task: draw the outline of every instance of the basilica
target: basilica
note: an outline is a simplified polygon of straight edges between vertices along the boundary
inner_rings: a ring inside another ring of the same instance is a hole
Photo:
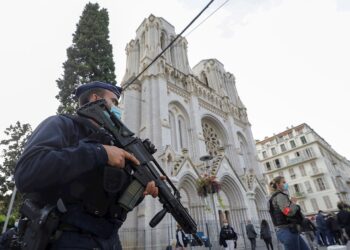
[[[205,237],[209,238],[214,249],[218,249],[218,233],[225,218],[239,235],[238,245],[242,247],[244,243],[245,225],[249,219],[258,226],[262,218],[271,221],[267,208],[267,192],[257,158],[256,148],[246,110],[238,94],[234,75],[224,69],[224,65],[216,58],[204,59],[190,68],[187,52],[187,40],[182,36],[135,81],[122,93],[123,122],[141,139],[149,138],[157,148],[155,158],[180,192],[182,202],[198,225],[198,231]],[[144,201],[130,213],[120,232],[123,249],[164,249],[175,240],[176,222],[169,213],[154,229],[149,226],[150,221],[156,213],[162,209],[161,202],[151,197],[146,197]],[[151,15],[141,23],[136,32],[136,36],[126,46],[127,61],[125,74],[121,86],[125,85],[147,66],[177,35],[174,27],[163,18]],[[199,195],[199,182],[207,177],[212,177],[219,186],[217,191]]]

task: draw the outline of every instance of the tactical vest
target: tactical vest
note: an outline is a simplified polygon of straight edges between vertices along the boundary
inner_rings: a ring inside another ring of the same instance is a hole
[[[222,227],[222,231],[224,239],[227,240],[233,240],[237,239],[237,235],[234,231],[232,227],[229,226],[225,227],[226,226]]]
[[[106,166],[104,167],[96,168],[93,170],[86,173],[64,187],[58,193],[57,190],[48,190],[44,193],[29,194],[29,197],[37,201],[44,203],[56,203],[59,198],[61,198],[67,207],[79,205],[83,207],[86,212],[95,216],[109,218],[117,218],[123,221],[126,219],[126,211],[116,204],[118,199],[131,183],[132,177],[122,169]],[[99,143],[106,145],[111,145],[112,138],[103,130],[97,128],[87,119],[78,116],[64,115],[71,119],[86,131],[89,131],[86,139],[92,142]]]
[[[269,201],[269,212],[271,216],[274,226],[276,226],[292,224],[293,223],[289,220],[288,219],[286,215],[284,215],[280,208],[278,206],[274,206],[273,204],[273,200],[276,196],[280,194],[288,196],[289,195],[282,193],[284,192],[277,192],[273,194]]]

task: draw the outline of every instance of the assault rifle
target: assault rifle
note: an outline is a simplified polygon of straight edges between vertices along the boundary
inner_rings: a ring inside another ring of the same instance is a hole
[[[135,156],[140,162],[140,166],[135,166],[127,163],[124,169],[129,174],[133,176],[134,179],[117,203],[127,211],[132,210],[143,195],[144,190],[148,182],[154,181],[159,190],[159,200],[163,205],[163,209],[153,217],[149,224],[153,228],[162,220],[167,213],[171,213],[177,222],[181,227],[185,233],[190,234],[195,238],[199,245],[203,245],[202,240],[196,235],[197,227],[196,223],[180,202],[180,193],[171,181],[152,155],[156,150],[154,145],[147,139],[142,141],[140,138],[134,136],[134,133],[129,130],[108,108],[105,100],[102,99],[85,105],[78,109],[77,114],[81,116],[92,120],[102,127],[100,129],[104,130],[113,137],[113,145],[122,148]],[[161,175],[166,177],[165,181],[161,179]]]

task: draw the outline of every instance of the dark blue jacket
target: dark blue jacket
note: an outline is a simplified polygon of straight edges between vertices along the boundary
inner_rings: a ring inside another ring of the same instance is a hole
[[[37,192],[45,192],[51,189],[56,190],[62,188],[67,184],[86,173],[95,169],[104,167],[107,164],[108,158],[106,151],[100,143],[86,139],[89,132],[88,129],[82,127],[69,118],[61,115],[46,118],[35,130],[28,141],[24,151],[17,164],[15,172],[15,180],[17,188],[22,192],[28,193]]]
[[[318,229],[321,230],[327,230],[327,228],[326,221],[324,217],[320,212],[316,217],[316,224]]]

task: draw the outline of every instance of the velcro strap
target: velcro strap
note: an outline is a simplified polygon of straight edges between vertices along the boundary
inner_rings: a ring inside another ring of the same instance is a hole
[[[291,208],[289,207],[285,207],[287,208],[284,208],[282,212],[283,212],[284,215],[288,216],[289,212],[290,214]]]

